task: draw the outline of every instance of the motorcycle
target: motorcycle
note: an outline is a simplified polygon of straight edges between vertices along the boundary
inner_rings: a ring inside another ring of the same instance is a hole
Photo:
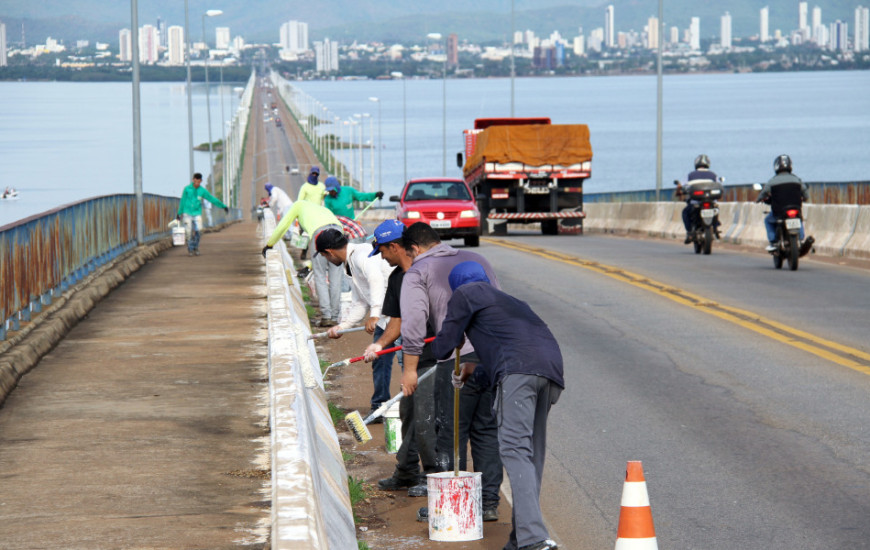
[[[694,247],[695,253],[709,255],[712,251],[712,241],[720,237],[718,229],[719,225],[718,216],[719,212],[718,205],[718,200],[723,194],[723,185],[717,181],[697,181],[688,185],[686,192],[691,200],[690,224],[689,237]],[[676,180],[674,184],[680,184]]]
[[[797,270],[799,259],[803,248],[800,238],[800,232],[802,220],[801,209],[798,207],[789,207],[786,211],[784,216],[776,219],[776,238],[774,242],[775,249],[769,252],[773,257],[773,261],[775,269],[781,269],[785,260],[791,272]]]

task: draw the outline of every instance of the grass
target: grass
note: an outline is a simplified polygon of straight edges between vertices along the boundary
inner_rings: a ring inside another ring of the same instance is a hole
[[[334,426],[340,425],[339,423],[343,422],[346,415],[345,411],[333,403],[329,402],[328,405],[329,412],[333,422]]]
[[[319,359],[320,366],[322,375],[324,373],[326,368],[331,364],[328,360]]]
[[[366,542],[364,541],[358,541],[358,550],[370,550],[370,548]]]
[[[351,504],[353,511],[353,516],[355,524],[360,523],[360,518],[357,516],[356,509],[357,504],[366,499],[368,495],[368,492],[362,480],[354,478],[353,476],[348,476],[348,485]]]

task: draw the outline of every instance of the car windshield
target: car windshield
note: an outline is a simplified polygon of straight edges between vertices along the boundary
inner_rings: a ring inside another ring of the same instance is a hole
[[[407,201],[432,200],[470,200],[469,194],[465,185],[458,182],[439,182],[414,182],[410,183],[403,199]]]

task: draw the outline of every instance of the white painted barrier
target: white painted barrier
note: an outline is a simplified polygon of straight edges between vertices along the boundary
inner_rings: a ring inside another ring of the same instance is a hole
[[[853,234],[844,247],[843,253],[846,256],[865,259],[870,259],[870,206],[866,205],[861,205],[857,215],[857,220]]]
[[[271,546],[272,550],[285,550],[303,548],[316,550],[357,548],[357,543],[347,483],[347,475],[337,437],[328,409],[322,379],[313,341],[308,339],[308,324],[302,320],[306,314],[295,272],[283,242],[279,241],[274,250],[267,253],[266,266],[266,283],[268,310],[272,479],[272,513]],[[264,214],[264,242],[275,226],[274,215],[267,208]]]
[[[828,256],[840,256],[842,252],[854,231],[858,220],[859,207],[855,205],[827,205],[805,204],[803,210],[806,235],[814,235],[816,252]]]

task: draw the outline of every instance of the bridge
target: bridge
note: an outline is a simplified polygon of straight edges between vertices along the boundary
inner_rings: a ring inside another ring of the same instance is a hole
[[[347,486],[348,471],[328,407],[318,349],[311,343],[301,289],[289,251],[280,247],[264,262],[258,251],[275,222],[270,213],[257,220],[256,206],[266,180],[294,195],[312,163],[334,173],[337,162],[309,136],[316,121],[305,110],[291,84],[273,77],[249,82],[250,125],[245,146],[230,161],[234,210],[205,233],[199,258],[171,246],[166,227],[177,205],[171,197],[145,197],[146,240],[135,243],[133,197],[119,196],[76,205],[21,224],[0,243],[4,294],[0,370],[0,535],[4,548],[239,548],[356,548],[357,538]],[[870,351],[866,346],[868,298],[866,205],[818,206],[820,258],[793,275],[774,271],[766,255],[746,251],[756,246],[758,215],[751,204],[728,204],[727,248],[699,258],[673,244],[679,213],[675,203],[619,203],[589,203],[586,236],[559,239],[526,234],[484,241],[480,251],[493,262],[506,289],[526,300],[547,320],[563,348],[569,389],[553,410],[543,510],[564,548],[597,548],[614,543],[625,460],[645,459],[654,515],[664,547],[866,547],[870,472],[866,470]],[[418,533],[408,540],[393,522],[372,548],[436,547]],[[502,548],[505,521],[484,540],[450,545],[456,548]],[[635,240],[598,236],[599,231],[660,238]],[[274,124],[273,101],[284,124]],[[511,517],[507,502],[501,509],[502,519]]]

